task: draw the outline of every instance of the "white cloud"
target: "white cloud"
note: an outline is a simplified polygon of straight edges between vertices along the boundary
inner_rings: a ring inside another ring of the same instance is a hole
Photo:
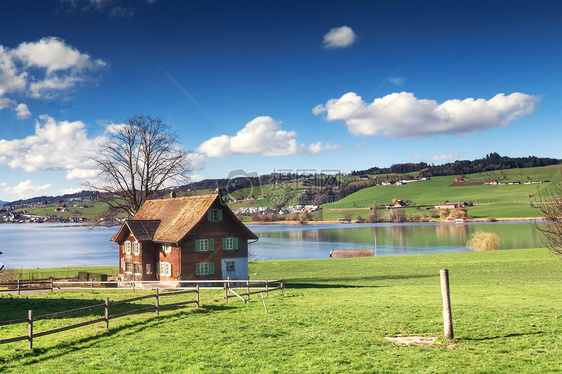
[[[7,186],[7,182],[0,182],[0,187],[2,187]]]
[[[189,159],[190,157],[191,162],[191,166],[194,171],[199,171],[204,169],[206,164],[205,161],[205,156],[201,154],[195,153],[191,153]]]
[[[34,185],[31,180],[21,181],[16,187],[4,187],[4,192],[18,196],[21,199],[37,196],[46,195],[51,187],[51,184],[47,184],[38,186]]]
[[[4,109],[9,108],[13,105],[14,102],[12,100],[5,98],[0,98],[0,110]]]
[[[21,43],[12,53],[27,65],[46,69],[47,75],[56,71],[73,69],[74,70],[93,70],[106,65],[106,63],[98,59],[94,60],[89,55],[81,53],[76,49],[66,45],[64,41],[58,38],[52,37],[45,37],[36,42],[27,42]]]
[[[439,105],[435,100],[417,99],[413,93],[403,92],[390,94],[384,97],[375,99],[372,103],[365,103],[362,98],[353,92],[349,92],[338,99],[331,99],[324,105],[319,105],[312,109],[313,114],[318,115],[325,112],[327,121],[344,120],[351,134],[358,136],[385,136],[395,138],[416,138],[439,134],[449,134],[464,135],[488,129],[494,127],[505,127],[519,116],[528,115],[533,113],[539,101],[537,97],[520,93],[513,93],[509,95],[498,94],[489,100],[468,98],[464,100],[448,100]]]
[[[418,153],[413,153],[415,154],[411,155],[410,160],[413,162],[417,161],[419,158],[420,157]]]
[[[18,119],[25,119],[30,117],[31,115],[31,113],[27,105],[23,103],[20,103],[15,107],[16,115]]]
[[[67,179],[82,178],[86,174],[91,175],[95,169],[95,164],[89,158],[94,155],[103,137],[89,138],[83,122],[79,121],[72,122],[64,121],[58,122],[49,116],[41,115],[40,121],[36,121],[35,134],[22,139],[6,140],[0,138],[0,163],[6,163],[13,169],[21,168],[29,172],[33,172],[41,170],[68,170]]]
[[[78,188],[74,188],[60,189],[58,192],[63,195],[70,194],[72,194],[80,192],[84,190],[84,188],[80,188],[80,187]]]
[[[350,27],[346,26],[342,26],[337,28],[332,28],[328,33],[324,35],[324,45],[329,48],[343,48],[351,46],[354,42],[356,38],[356,35]]]
[[[450,150],[448,152],[434,155],[425,160],[427,162],[435,162],[450,161],[454,161],[464,157],[464,152],[461,152],[457,154],[456,153]]]
[[[277,121],[269,116],[261,116],[254,119],[246,124],[244,128],[238,132],[235,136],[230,136],[224,135],[212,138],[204,142],[197,148],[197,152],[205,153],[207,157],[228,157],[234,154],[258,154],[264,156],[279,156],[301,154],[315,154],[328,149],[335,149],[338,147],[329,144],[317,143],[307,146],[297,143],[297,133],[293,131],[288,131],[280,130],[281,122]]]
[[[68,45],[61,39],[53,37],[46,37],[34,42],[24,42],[14,49],[8,48],[0,45],[0,97],[8,95],[30,96],[34,98],[51,98],[62,92],[69,91],[78,85],[94,78],[94,72],[107,66],[107,63],[100,59],[94,59],[90,55],[83,53]]]
[[[393,84],[399,86],[403,86],[406,80],[404,77],[393,77],[388,80]]]

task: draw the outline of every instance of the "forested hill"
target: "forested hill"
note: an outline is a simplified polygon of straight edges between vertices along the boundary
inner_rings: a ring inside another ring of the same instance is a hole
[[[552,158],[542,158],[533,156],[512,158],[513,157],[501,156],[497,153],[490,153],[484,158],[471,161],[467,160],[457,161],[440,165],[429,165],[424,162],[417,163],[397,164],[384,168],[375,167],[364,170],[352,171],[350,174],[356,176],[366,174],[381,174],[396,173],[401,174],[413,172],[419,172],[425,176],[439,176],[468,174],[507,169],[537,167],[559,164],[561,160]]]

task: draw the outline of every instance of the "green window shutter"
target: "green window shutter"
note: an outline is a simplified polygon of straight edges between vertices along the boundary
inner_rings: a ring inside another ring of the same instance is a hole
[[[226,240],[227,240],[226,238],[222,238],[222,248],[224,251],[227,247],[226,246]]]
[[[200,266],[201,268],[200,264],[201,265],[200,263],[196,263],[196,275],[199,276],[200,274]]]
[[[234,238],[234,249],[237,250],[238,248],[238,238]]]
[[[158,263],[160,262],[156,263],[156,273],[159,274],[160,274],[160,263]]]
[[[218,220],[221,221],[222,221],[223,217],[222,210],[218,210]]]
[[[209,239],[209,251],[214,251],[214,239]]]
[[[211,221],[212,219],[212,214],[211,210],[208,210],[207,215],[208,221]]]
[[[214,274],[214,270],[215,266],[214,267],[214,262],[210,262],[209,265],[209,274],[213,275]]]
[[[200,240],[195,240],[195,250],[196,252],[200,252]]]

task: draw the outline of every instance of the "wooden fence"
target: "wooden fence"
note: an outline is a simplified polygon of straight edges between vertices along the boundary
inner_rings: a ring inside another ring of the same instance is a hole
[[[90,325],[96,323],[105,322],[105,328],[109,328],[109,320],[131,315],[153,311],[158,315],[161,308],[182,306],[195,303],[196,307],[200,307],[200,288],[213,289],[224,289],[226,303],[229,297],[234,297],[229,292],[247,304],[251,294],[280,290],[283,294],[284,288],[283,278],[276,280],[238,280],[184,281],[180,282],[179,286],[171,290],[169,289],[164,293],[160,293],[160,288],[154,288],[155,293],[128,299],[110,302],[107,296],[104,303],[45,315],[34,316],[33,310],[28,310],[28,318],[6,321],[0,321],[0,326],[27,323],[28,327],[28,334],[21,336],[0,340],[0,345],[24,340],[28,340],[28,349],[33,349],[33,339],[52,334]],[[83,322],[72,325],[36,333],[34,329],[34,321],[59,318],[98,309],[104,309],[104,317]],[[54,293],[55,288],[54,284],[63,283],[67,285],[71,283],[81,285],[88,283],[91,287],[66,287],[65,290],[76,289],[100,289],[99,285],[94,288],[93,284],[111,284],[115,287],[117,282],[71,282],[37,281],[0,283],[0,287],[18,285],[18,294],[23,290],[49,290]],[[110,307],[150,298],[155,298],[154,306],[139,308],[131,311],[110,315]],[[178,295],[188,293],[196,293],[195,300],[186,301],[169,304],[160,305],[160,297]],[[160,285],[165,282],[133,282],[133,286],[128,289],[135,289],[135,283],[141,283],[138,287],[157,283]],[[41,288],[20,288],[28,285],[46,285]],[[207,286],[211,284],[219,284],[223,282],[223,287],[213,286]],[[250,287],[250,283],[259,285],[256,287]],[[194,283],[196,287],[184,287]],[[207,287],[199,287],[202,282]],[[247,299],[242,298],[241,294],[246,295]],[[247,292],[235,292],[242,289]],[[178,286],[178,281],[173,283]],[[107,286],[101,286],[107,290]]]

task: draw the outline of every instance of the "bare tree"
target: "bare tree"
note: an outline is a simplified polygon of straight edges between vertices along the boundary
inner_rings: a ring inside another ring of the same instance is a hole
[[[562,255],[562,172],[559,173],[553,181],[549,183],[548,187],[538,191],[536,201],[533,206],[537,208],[545,222],[541,224],[536,224],[537,229],[542,232],[544,239],[544,244],[557,254]]]
[[[175,184],[184,184],[188,182],[190,173],[192,169],[189,156],[190,152],[181,148],[178,142],[178,135],[158,118],[142,115],[135,115],[127,119],[126,123],[115,127],[110,133],[107,140],[100,145],[99,155],[94,159],[100,169],[100,181],[87,183],[87,187],[99,192],[100,199],[105,202],[113,209],[124,211],[132,217],[144,203],[164,188]]]

